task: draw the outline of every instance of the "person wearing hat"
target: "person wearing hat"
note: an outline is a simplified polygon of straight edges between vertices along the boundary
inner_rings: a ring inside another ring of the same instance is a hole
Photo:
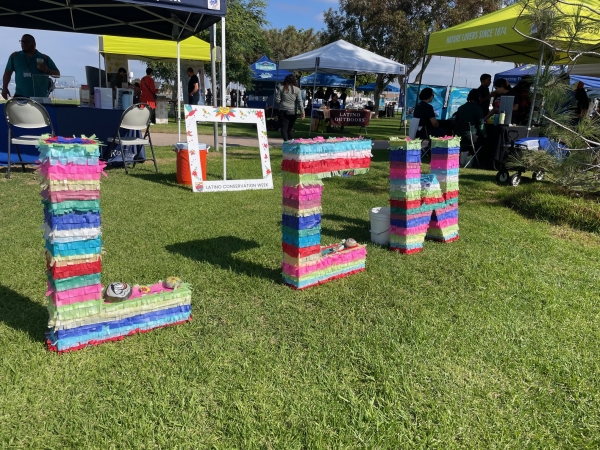
[[[433,136],[438,137],[445,136],[447,133],[445,129],[441,128],[435,116],[435,112],[431,104],[433,100],[434,96],[433,90],[430,88],[424,88],[419,95],[420,103],[415,107],[413,117],[420,119],[419,127],[424,127],[427,133],[427,136]]]
[[[506,96],[514,97],[513,104],[513,113],[516,119],[518,109],[519,107],[520,97],[517,91],[512,88],[506,79],[501,78],[494,81],[493,85],[494,89],[492,96],[494,98],[493,103],[493,108],[489,112],[484,118],[484,121],[487,121],[487,119],[495,114],[500,113],[500,101],[501,97]]]

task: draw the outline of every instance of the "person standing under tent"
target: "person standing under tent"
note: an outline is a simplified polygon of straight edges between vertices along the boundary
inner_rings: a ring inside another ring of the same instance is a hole
[[[492,78],[490,74],[485,73],[480,76],[480,82],[481,84],[477,90],[478,91],[479,99],[478,103],[483,113],[484,117],[489,113],[489,109],[491,96],[490,94],[489,87],[491,84]]]
[[[113,95],[113,99],[116,98],[116,90],[123,87],[123,83],[128,83],[127,73],[126,68],[120,67],[117,73],[112,75],[110,83],[110,86],[112,90]]]
[[[285,76],[283,87],[276,89],[275,100],[280,106],[279,117],[279,121],[283,140],[286,141],[293,139],[293,127],[297,117],[296,112],[301,110],[301,118],[304,119],[305,117],[300,91],[296,78],[293,74]]]
[[[22,51],[12,53],[8,60],[3,77],[2,97],[7,100],[11,96],[8,88],[13,72],[15,73],[15,82],[16,86],[15,90],[14,97],[46,97],[50,91],[51,81],[48,76],[60,77],[60,72],[50,57],[39,52],[36,48],[36,42],[34,37],[29,34],[24,34],[20,41]]]
[[[484,118],[485,122],[490,117],[495,114],[500,113],[500,100],[502,96],[510,96],[514,97],[513,106],[513,113],[518,112],[519,102],[519,96],[518,92],[511,88],[511,87],[507,80],[503,78],[499,78],[494,83],[494,93],[491,95],[494,97],[493,106],[492,110],[489,111]]]
[[[341,95],[340,95],[339,99],[343,104],[345,109],[346,106],[347,92],[346,93],[347,89],[345,88],[344,87],[341,91]]]
[[[331,98],[333,94],[333,88],[329,87],[326,90],[323,98],[324,102],[328,102]]]
[[[210,88],[208,88],[206,94],[206,103],[207,105],[212,106],[213,100],[213,96]]]
[[[158,90],[155,86],[154,81],[152,77],[153,69],[147,67],[146,72],[146,76],[143,77],[140,82],[141,93],[140,98],[140,103],[145,103],[149,104],[152,108],[156,109],[156,99]]]
[[[194,72],[193,68],[189,67],[187,70],[187,74],[189,78],[188,85],[188,104],[193,105],[198,105],[200,99],[199,84],[199,78]]]

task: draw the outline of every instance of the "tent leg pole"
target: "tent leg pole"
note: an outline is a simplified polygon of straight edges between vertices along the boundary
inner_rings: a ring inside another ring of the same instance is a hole
[[[311,117],[309,123],[309,137],[310,139],[312,128],[312,122],[315,100],[316,100],[315,96],[316,92],[317,70],[318,71],[319,60],[317,57],[317,62],[315,66],[314,78],[313,83],[313,90],[311,108]]]
[[[225,30],[225,19],[223,16],[221,19],[221,49],[222,53],[221,60],[221,86],[222,106],[226,108],[226,56],[225,47],[226,43]],[[222,146],[223,150],[223,180],[226,181],[226,142],[227,134],[225,121],[222,124],[222,134],[223,142]]]
[[[210,40],[211,62],[211,70],[212,92],[212,105],[208,105],[217,107],[217,87],[216,64],[216,53],[215,49],[216,39],[216,25],[212,25],[210,31]],[[218,130],[218,124],[213,122],[214,140],[214,151],[219,151]]]
[[[545,46],[546,45],[542,44],[542,49],[541,49],[539,61],[536,74],[533,97],[530,108],[527,129],[527,137],[529,137],[529,133],[531,129],[532,122],[535,103],[537,95],[538,86],[539,80],[540,70],[543,60]]]
[[[180,102],[181,80],[180,48],[180,41],[177,41],[177,114],[176,114],[178,125],[178,142],[182,141],[181,140],[181,131]]]
[[[425,59],[426,59],[429,40],[430,35],[428,33],[426,36],[426,40],[424,52],[422,61],[421,70],[421,76],[419,77],[419,81],[415,102],[415,109],[417,106],[419,101],[419,97],[422,81],[424,70]]]
[[[275,81],[275,85],[274,89],[272,106],[271,111],[271,118],[273,118],[274,109],[276,92],[278,87],[278,72],[279,62],[278,60],[277,64]]]

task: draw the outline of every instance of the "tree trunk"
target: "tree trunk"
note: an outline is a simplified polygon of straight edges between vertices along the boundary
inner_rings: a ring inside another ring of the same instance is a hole
[[[383,91],[384,85],[384,75],[382,74],[378,74],[376,80],[375,84],[374,99],[374,108],[375,114],[374,118],[378,118],[379,116],[379,99]]]

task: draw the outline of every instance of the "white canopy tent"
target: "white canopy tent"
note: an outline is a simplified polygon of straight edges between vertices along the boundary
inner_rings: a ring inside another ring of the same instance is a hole
[[[352,44],[343,40],[339,40],[335,42],[315,50],[280,61],[279,66],[282,69],[286,69],[292,71],[309,71],[314,69],[323,72],[342,74],[361,74],[365,73],[399,75],[400,76],[405,74],[405,66],[397,62],[381,56]]]
[[[316,81],[318,72],[322,72],[354,75],[354,94],[356,90],[356,75],[366,73],[395,75],[400,76],[405,75],[405,66],[402,64],[369,51],[343,40],[339,40],[323,47],[279,62],[279,68],[294,71],[315,71],[315,84],[312,89],[314,93],[316,89]]]

